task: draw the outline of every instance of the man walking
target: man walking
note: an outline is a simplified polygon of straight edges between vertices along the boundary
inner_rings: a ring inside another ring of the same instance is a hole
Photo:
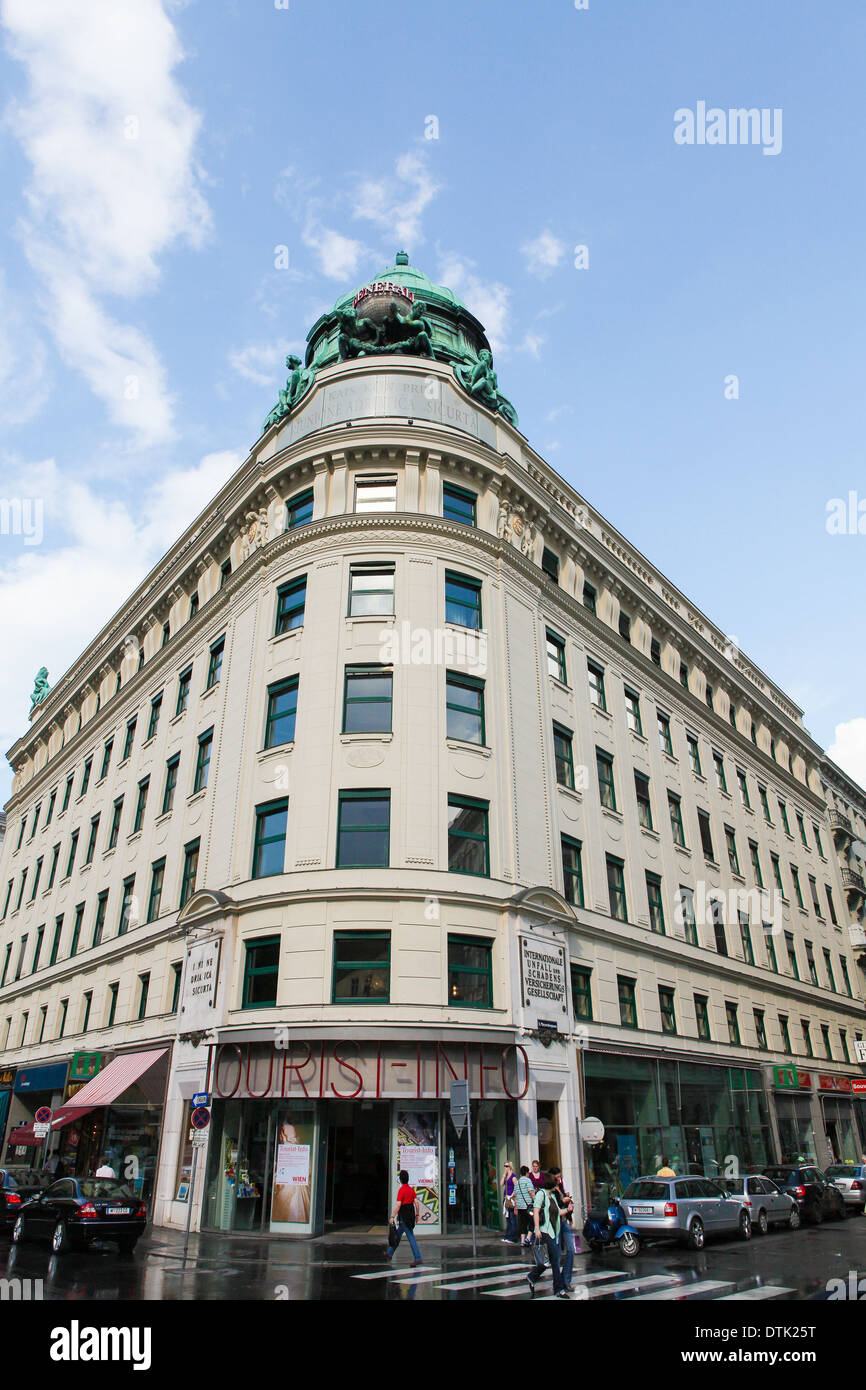
[[[553,1193],[555,1181],[551,1173],[544,1177],[544,1186],[536,1193],[533,1204],[533,1212],[535,1232],[535,1264],[526,1277],[530,1287],[530,1292],[533,1297],[535,1285],[543,1274],[542,1251],[546,1249],[553,1277],[554,1296],[569,1299],[563,1284],[559,1260],[560,1214],[558,1205]]]
[[[574,1208],[573,1197],[565,1190],[561,1168],[552,1165],[549,1171],[555,1182],[553,1195],[559,1207],[560,1223],[560,1254],[563,1286],[567,1292],[574,1292],[571,1282],[575,1253],[575,1239],[571,1224]]]
[[[399,1174],[400,1184],[391,1221],[396,1224],[397,1242],[384,1253],[390,1261],[398,1246],[404,1232],[408,1239],[414,1258],[412,1267],[419,1267],[422,1263],[421,1254],[414,1233],[414,1229],[419,1213],[419,1205],[415,1189],[409,1185],[409,1173],[402,1169]]]

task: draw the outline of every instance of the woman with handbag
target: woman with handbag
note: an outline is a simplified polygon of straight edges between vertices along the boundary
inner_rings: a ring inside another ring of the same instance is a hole
[[[400,1183],[393,1212],[391,1218],[391,1225],[395,1230],[389,1230],[389,1247],[384,1253],[390,1261],[398,1246],[402,1235],[406,1234],[414,1256],[413,1267],[422,1266],[421,1254],[414,1233],[415,1224],[420,1214],[417,1196],[414,1188],[409,1185],[409,1173],[402,1169],[399,1174]]]
[[[532,1245],[531,1230],[531,1212],[535,1194],[535,1189],[529,1176],[529,1168],[524,1164],[520,1169],[520,1175],[515,1183],[514,1196],[519,1235],[522,1248],[528,1248]]]
[[[575,1252],[575,1236],[571,1227],[574,1209],[573,1197],[565,1190],[561,1168],[552,1165],[548,1173],[554,1178],[553,1196],[558,1205],[560,1214],[560,1262],[564,1287],[568,1293],[573,1291],[571,1282]]]
[[[515,1191],[515,1180],[513,1167],[510,1162],[505,1162],[501,1183],[504,1199],[504,1212],[506,1220],[504,1243],[517,1244],[517,1218],[514,1191]]]

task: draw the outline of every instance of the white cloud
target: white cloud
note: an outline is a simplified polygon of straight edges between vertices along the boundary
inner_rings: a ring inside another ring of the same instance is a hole
[[[2,0],[0,11],[10,51],[26,70],[27,93],[7,108],[7,120],[32,167],[25,194],[27,211],[18,228],[33,269],[44,278],[50,301],[48,323],[68,315],[71,300],[86,309],[77,334],[64,333],[60,345],[65,359],[80,369],[115,421],[138,430],[145,444],[170,435],[171,404],[155,350],[140,330],[120,325],[95,302],[102,293],[133,296],[152,288],[159,278],[158,256],[178,241],[199,247],[211,224],[193,154],[201,119],[186,101],[171,72],[182,58],[178,37],[159,0],[79,0],[73,5],[64,0]],[[119,358],[130,358],[147,378],[147,408],[130,409],[113,406],[112,388],[105,384]],[[56,301],[72,271],[78,283],[66,291],[65,304]]]
[[[465,259],[454,253],[446,253],[439,261],[439,282],[452,290],[464,301],[469,310],[482,324],[494,350],[502,350],[506,344],[510,311],[510,289],[499,282],[484,282],[474,272],[474,262]]]
[[[528,273],[543,279],[548,277],[558,266],[564,257],[566,249],[565,243],[555,236],[549,231],[545,230],[533,239],[525,243],[521,249],[526,259]]]
[[[421,225],[422,214],[441,188],[430,173],[426,155],[411,150],[396,159],[394,176],[363,180],[356,188],[353,198],[353,216],[371,221],[396,242],[393,250],[415,248],[424,241]]]
[[[528,352],[534,359],[538,360],[541,354],[540,350],[546,340],[544,336],[527,332],[518,350]]]
[[[19,297],[9,291],[5,278],[0,271],[0,424],[10,426],[27,422],[38,413],[48,396],[49,384],[46,372],[46,348],[28,321]]]
[[[835,729],[834,741],[827,751],[829,756],[862,787],[866,787],[866,717],[859,717],[837,725]]]
[[[303,233],[303,241],[315,254],[319,270],[322,274],[343,284],[355,276],[362,257],[370,254],[364,244],[311,220]]]
[[[304,345],[284,339],[279,339],[270,343],[248,344],[243,348],[229,353],[229,364],[243,378],[261,386],[272,384],[286,376],[285,359],[290,352],[304,359]]]
[[[546,413],[545,418],[546,422],[552,422],[562,414],[571,411],[572,407],[568,405],[562,405],[552,409]]]

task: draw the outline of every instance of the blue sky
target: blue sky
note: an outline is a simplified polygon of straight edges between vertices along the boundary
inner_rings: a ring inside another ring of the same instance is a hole
[[[5,750],[24,729],[36,667],[56,679],[248,452],[285,376],[283,361],[325,306],[408,249],[413,262],[460,294],[495,339],[498,375],[530,442],[805,709],[807,727],[856,776],[866,781],[863,604],[866,534],[828,535],[827,501],[854,492],[864,501],[864,203],[861,136],[866,10],[854,0],[824,8],[801,0],[696,5],[693,0],[591,0],[584,11],[567,1],[410,4],[389,0],[189,0],[0,0],[0,76],[5,103],[0,134],[0,172],[7,215],[0,238],[0,423],[4,498],[42,499],[42,544],[0,533],[0,736]],[[697,106],[781,110],[781,147],[675,143],[675,112]],[[574,247],[588,247],[588,268],[575,268]],[[288,268],[274,268],[278,246],[288,247]],[[729,375],[739,378],[739,398],[724,394]]]

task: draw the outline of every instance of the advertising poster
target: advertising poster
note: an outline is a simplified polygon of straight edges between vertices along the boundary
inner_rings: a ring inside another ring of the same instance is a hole
[[[311,1191],[311,1167],[314,1127],[312,1123],[295,1123],[287,1113],[280,1118],[276,1143],[271,1222],[308,1224],[310,1219]]]
[[[440,1219],[439,1149],[438,1138],[439,1117],[437,1112],[401,1112],[397,1113],[397,1141],[398,1167],[409,1172],[409,1184],[415,1188],[419,1204],[419,1225],[438,1223]]]

